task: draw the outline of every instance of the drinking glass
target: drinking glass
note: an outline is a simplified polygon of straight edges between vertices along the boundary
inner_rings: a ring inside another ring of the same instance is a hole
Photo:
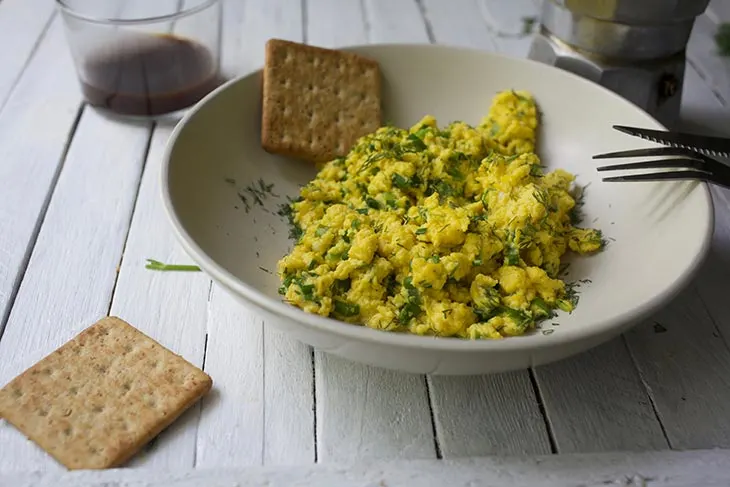
[[[63,17],[66,35],[85,100],[92,106],[120,116],[151,118],[183,111],[193,105],[221,83],[219,64],[221,7],[221,0],[55,0]]]

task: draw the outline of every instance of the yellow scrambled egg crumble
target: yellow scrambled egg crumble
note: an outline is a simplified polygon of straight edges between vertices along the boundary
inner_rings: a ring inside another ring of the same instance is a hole
[[[601,231],[575,227],[576,200],[571,192],[574,176],[560,169],[545,174],[534,149],[539,116],[535,101],[528,92],[504,91],[495,96],[487,116],[475,127],[459,121],[440,129],[432,116],[427,116],[408,130],[387,126],[361,138],[346,157],[328,162],[286,209],[297,238],[294,248],[277,263],[282,283],[280,291],[286,301],[308,312],[378,329],[444,337],[487,338],[522,335],[559,310],[572,312],[576,300],[559,276],[562,256],[569,250],[585,255],[602,249]]]

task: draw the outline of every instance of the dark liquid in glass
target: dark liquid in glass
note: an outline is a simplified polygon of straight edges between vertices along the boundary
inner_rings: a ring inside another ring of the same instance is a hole
[[[196,42],[171,35],[145,35],[126,40],[113,48],[91,54],[84,62],[82,81],[83,92],[89,103],[123,115],[154,116],[173,112],[189,107],[201,99],[219,84],[217,62],[210,50]]]

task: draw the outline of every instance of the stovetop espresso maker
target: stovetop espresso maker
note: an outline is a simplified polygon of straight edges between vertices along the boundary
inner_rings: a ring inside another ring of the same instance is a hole
[[[671,130],[678,118],[686,63],[685,51],[696,17],[702,14],[710,0],[544,0],[540,21],[540,29],[532,42],[529,58],[559,67],[594,81],[619,94],[645,110]]]

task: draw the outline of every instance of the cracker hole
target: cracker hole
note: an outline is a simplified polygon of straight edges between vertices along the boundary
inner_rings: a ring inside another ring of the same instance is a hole
[[[95,368],[96,371],[101,374],[105,374],[108,370],[108,367],[104,365],[97,365]]]
[[[92,407],[92,411],[93,413],[98,414],[102,413],[104,411],[104,407],[100,405],[96,405]]]
[[[63,431],[63,433],[66,437],[70,437],[72,435],[73,431],[72,427],[68,426],[70,427],[66,427]]]
[[[49,413],[48,410],[41,408],[40,410],[39,408],[38,414],[39,416],[44,417],[48,416]]]
[[[90,454],[95,455],[99,453],[101,451],[97,448],[98,447],[90,446],[88,451],[89,451]]]
[[[15,398],[19,398],[23,396],[23,391],[20,389],[13,389],[13,395]]]
[[[157,401],[155,397],[153,396],[149,396],[146,400],[147,407],[154,408],[157,406]]]
[[[125,355],[130,353],[133,351],[133,347],[130,345],[125,345],[123,349],[123,354],[125,354]]]
[[[78,393],[78,388],[76,387],[70,387],[69,389],[69,393],[72,395],[77,395]]]
[[[63,411],[63,416],[66,417],[70,416],[72,414],[73,410],[70,408],[68,408]]]

